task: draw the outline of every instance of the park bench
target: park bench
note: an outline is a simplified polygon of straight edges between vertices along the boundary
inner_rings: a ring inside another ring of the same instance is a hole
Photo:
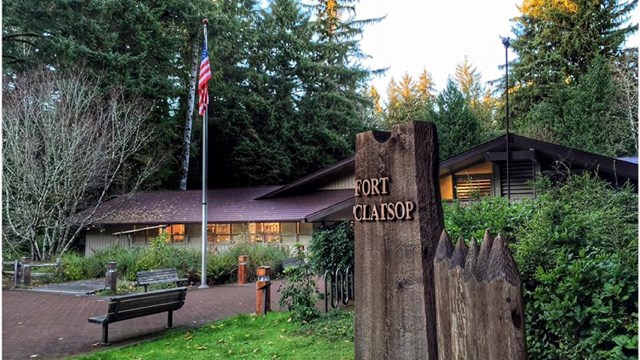
[[[189,279],[183,278],[179,278],[176,269],[158,269],[160,270],[141,271],[136,273],[137,286],[144,286],[144,291],[147,292],[148,285],[168,283],[172,283],[175,282],[178,287]]]
[[[302,265],[303,262],[304,261],[299,258],[293,257],[295,258],[289,258],[282,261],[283,270],[284,269],[288,269],[286,268],[292,267],[294,268],[299,266]]]
[[[106,315],[92,317],[87,320],[91,323],[102,324],[102,336],[101,345],[108,345],[108,325],[111,323],[164,312],[168,312],[168,322],[167,327],[171,328],[173,324],[173,311],[180,309],[184,304],[187,291],[186,287],[127,295],[110,297],[108,311]]]

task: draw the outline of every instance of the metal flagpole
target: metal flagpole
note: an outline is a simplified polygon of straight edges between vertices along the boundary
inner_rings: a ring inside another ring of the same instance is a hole
[[[207,194],[207,184],[208,162],[208,104],[203,117],[203,135],[202,158],[203,163],[202,182],[202,247],[201,284],[198,288],[208,288],[207,281],[207,241],[208,243],[207,234],[208,217]],[[204,40],[205,48],[208,48],[207,35],[207,26],[208,22],[206,18],[203,20],[204,32]]]

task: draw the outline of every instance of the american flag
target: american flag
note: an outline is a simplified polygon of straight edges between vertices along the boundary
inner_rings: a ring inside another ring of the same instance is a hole
[[[208,86],[208,82],[211,78],[211,74],[209,56],[207,48],[206,36],[203,45],[200,67],[199,80],[198,88],[199,100],[198,106],[199,110],[199,115],[204,116],[207,110],[209,101]]]

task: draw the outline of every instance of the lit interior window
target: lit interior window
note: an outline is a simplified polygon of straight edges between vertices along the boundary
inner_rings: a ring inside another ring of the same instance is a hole
[[[186,238],[185,233],[186,226],[183,224],[172,224],[174,225],[169,225],[165,230],[165,232],[169,234],[171,237],[171,242],[184,242]]]
[[[248,230],[251,242],[281,242],[281,230],[280,223],[248,223]]]
[[[227,242],[231,240],[231,224],[208,224],[207,229],[207,241],[211,243],[216,242]]]

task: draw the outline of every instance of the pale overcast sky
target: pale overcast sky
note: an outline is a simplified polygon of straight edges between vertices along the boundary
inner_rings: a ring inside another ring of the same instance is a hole
[[[416,80],[423,68],[432,74],[438,92],[446,86],[447,78],[454,75],[456,65],[463,62],[466,55],[471,63],[476,66],[482,77],[483,83],[504,76],[504,69],[497,68],[505,63],[505,52],[500,36],[513,37],[510,20],[519,14],[517,7],[523,1],[501,0],[448,0],[444,1],[422,0],[361,0],[356,6],[358,19],[387,16],[381,23],[366,27],[361,43],[362,51],[373,57],[365,63],[372,69],[389,67],[385,77],[376,79],[372,82],[385,98],[388,83],[391,77],[399,80],[406,71]],[[637,23],[638,15],[637,10],[634,14],[634,22]],[[514,55],[510,50],[509,55],[510,61]],[[637,35],[631,40],[637,43]]]
[[[504,72],[497,67],[505,62],[504,48],[499,36],[512,36],[510,19],[518,14],[515,1],[503,0],[479,1],[475,0],[420,1],[416,0],[361,0],[356,6],[358,19],[387,16],[381,23],[368,26],[365,30],[361,43],[362,50],[372,57],[366,63],[371,69],[390,67],[384,78],[373,79],[373,83],[383,95],[391,77],[399,80],[406,71],[415,79],[424,68],[431,73],[438,91],[444,89],[448,77],[454,75],[456,65],[463,62],[466,55],[481,74],[484,82],[503,76]]]

